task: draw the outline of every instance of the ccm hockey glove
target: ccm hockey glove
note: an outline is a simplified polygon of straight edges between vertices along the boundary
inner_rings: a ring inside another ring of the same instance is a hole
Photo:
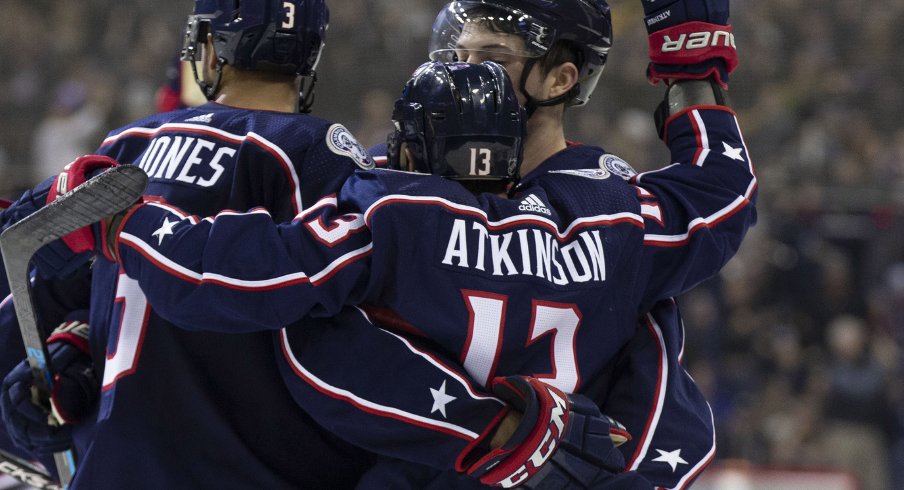
[[[36,253],[33,260],[39,272],[45,277],[65,277],[89,261],[98,249],[106,256],[110,255],[106,246],[98,247],[96,237],[103,241],[106,234],[103,223],[96,223],[73,232],[40,248]],[[46,200],[48,204],[91,178],[108,169],[119,165],[116,161],[106,156],[94,155],[85,155],[68,164],[50,185]]]
[[[517,486],[533,489],[569,489],[590,488],[622,471],[625,465],[624,458],[616,446],[631,438],[624,427],[612,419],[601,414],[597,406],[589,399],[580,395],[568,395],[534,378],[518,376],[494,379],[491,385],[492,392],[523,415],[513,434],[503,446],[481,455],[467,455],[461,462],[465,472],[487,485],[509,488]]]
[[[723,88],[727,88],[730,73],[737,67],[738,61],[732,29],[728,24],[729,14],[729,0],[642,0],[649,39],[650,62],[647,72],[650,83],[682,79],[702,79],[713,77]]]
[[[4,379],[0,396],[0,406],[5,427],[10,437],[16,445],[35,454],[44,455],[69,449],[72,445],[71,424],[76,423],[92,412],[99,397],[99,384],[93,369],[87,341],[88,325],[79,321],[66,321],[56,329],[48,340],[51,365],[55,373],[50,403],[51,407],[38,407],[32,400],[33,374],[26,360],[16,366]]]

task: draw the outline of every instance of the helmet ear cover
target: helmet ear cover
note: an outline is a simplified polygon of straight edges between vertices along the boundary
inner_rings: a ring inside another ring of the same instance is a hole
[[[431,169],[425,152],[424,135],[424,107],[418,102],[407,102],[403,99],[398,99],[395,104],[392,119],[396,128],[389,136],[387,143],[387,155],[389,168],[400,170],[408,170],[408,166],[402,167],[402,144],[406,144],[408,149],[412,152],[418,172],[431,173]]]

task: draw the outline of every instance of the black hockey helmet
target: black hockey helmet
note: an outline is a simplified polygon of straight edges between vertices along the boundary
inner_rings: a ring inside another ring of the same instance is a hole
[[[429,49],[430,59],[444,61],[456,61],[457,42],[465,26],[471,23],[480,24],[496,32],[518,35],[524,42],[523,49],[505,51],[534,60],[544,55],[558,41],[567,41],[577,51],[578,81],[572,91],[558,98],[547,101],[533,101],[537,105],[551,105],[562,103],[569,105],[583,105],[588,101],[606,64],[608,52],[612,45],[612,26],[610,9],[605,0],[469,0],[451,2],[441,10],[434,23]],[[532,64],[529,60],[519,84],[522,92],[529,97],[525,90],[524,85]],[[494,50],[492,45],[485,50]]]
[[[522,148],[526,127],[526,118],[504,69],[496,63],[486,62],[480,64],[428,62],[419,67],[405,86],[401,98],[396,101],[392,118],[396,129],[388,138],[387,149],[390,168],[401,168],[401,146],[404,142],[412,152],[415,170],[459,180],[513,181],[517,179],[522,156]]]
[[[237,2],[233,0],[195,0],[194,14],[188,17],[182,52],[182,59],[193,63],[201,59],[201,47],[206,43],[208,34],[212,34],[212,41],[218,57],[218,71],[226,64],[239,69],[270,71],[313,77],[324,45],[329,19],[329,10],[324,0],[261,0]],[[200,81],[195,68],[196,79],[207,97],[212,100],[218,89],[219,81]]]

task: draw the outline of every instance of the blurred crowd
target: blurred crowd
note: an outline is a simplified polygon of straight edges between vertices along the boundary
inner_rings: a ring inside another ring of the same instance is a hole
[[[718,460],[740,460],[763,466],[846,470],[857,476],[864,490],[904,487],[904,133],[899,114],[904,108],[904,58],[896,51],[904,39],[904,1],[877,0],[865,8],[856,0],[734,0],[731,15],[742,65],[733,75],[731,94],[760,180],[759,220],[740,252],[717,279],[704,284],[680,300],[687,330],[685,363],[712,403],[718,430]],[[191,0],[0,0],[0,197],[10,198],[81,154],[91,152],[109,129],[154,111],[155,95],[178,48]],[[319,73],[315,114],[343,122],[368,146],[382,141],[388,131],[392,103],[411,71],[425,60],[430,27],[441,0],[330,0],[331,26]],[[569,110],[566,133],[575,140],[603,146],[643,171],[669,164],[667,152],[655,136],[651,114],[663,90],[645,82],[646,37],[637,0],[612,0],[616,42],[601,82],[588,106]]]

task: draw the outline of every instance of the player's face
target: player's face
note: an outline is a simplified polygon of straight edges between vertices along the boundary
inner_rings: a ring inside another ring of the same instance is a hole
[[[460,61],[476,64],[485,61],[493,61],[503,66],[514,83],[519,102],[524,105],[526,99],[520,89],[520,81],[526,62],[529,58],[520,53],[525,53],[525,44],[522,38],[513,34],[495,32],[477,23],[467,23],[463,27],[455,48],[456,58]],[[529,93],[534,93],[530,88],[537,83],[532,72],[526,85]]]

